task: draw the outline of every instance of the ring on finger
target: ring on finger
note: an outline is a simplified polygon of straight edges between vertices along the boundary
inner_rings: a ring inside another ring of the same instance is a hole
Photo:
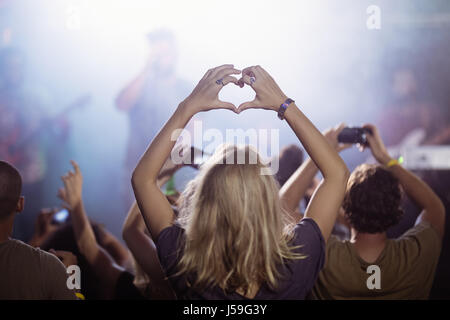
[[[224,85],[223,80],[223,78],[216,80],[216,84],[218,85],[222,85],[223,86]]]
[[[256,78],[252,76],[252,78],[251,76],[249,80],[251,85],[253,85],[253,84],[256,80]]]

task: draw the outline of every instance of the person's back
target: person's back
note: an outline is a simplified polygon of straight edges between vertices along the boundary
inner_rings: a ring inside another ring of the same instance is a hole
[[[174,225],[163,230],[158,241],[158,252],[161,263],[179,299],[196,300],[200,299],[207,300],[239,300],[254,299],[258,300],[303,299],[313,285],[324,262],[325,241],[317,224],[312,218],[304,218],[295,227],[293,231],[293,238],[289,245],[297,249],[292,251],[300,257],[296,259],[286,259],[283,266],[278,266],[279,275],[276,288],[271,288],[269,283],[258,283],[253,290],[246,294],[239,290],[232,291],[226,290],[217,285],[201,289],[192,287],[188,284],[193,278],[194,274],[179,275],[179,266],[186,240],[185,230],[178,225]]]
[[[313,290],[314,297],[321,299],[427,299],[432,285],[441,247],[441,241],[436,231],[427,223],[420,223],[397,239],[387,239],[385,246],[375,261],[369,262],[364,260],[350,241],[342,241],[332,235],[327,246],[327,262]],[[373,272],[368,266],[375,265],[380,268],[380,289],[375,288],[369,289],[367,285],[367,281]]]
[[[281,90],[270,75],[261,66],[253,66],[240,71],[232,65],[224,65],[207,71],[194,90],[180,105],[141,158],[132,175],[132,183],[137,203],[156,245],[161,264],[179,299],[303,299],[312,286],[324,260],[324,245],[330,234],[345,192],[348,176],[348,169],[335,150],[300,110]],[[324,181],[318,188],[305,213],[305,219],[295,226],[282,206],[278,185],[273,177],[273,173],[256,150],[248,146],[223,145],[202,165],[193,185],[193,194],[188,189],[187,207],[179,207],[179,214],[174,224],[175,214],[157,182],[159,173],[172,152],[175,143],[174,130],[185,127],[190,119],[199,112],[223,108],[237,113],[250,108],[264,108],[278,112],[278,118],[286,120],[324,176]],[[241,104],[238,109],[231,103],[223,102],[218,99],[219,91],[228,83],[234,83],[242,88],[245,84],[252,86],[258,98],[254,101]],[[239,80],[231,75],[243,73]]]
[[[348,241],[342,241],[331,237],[327,245],[326,263],[312,291],[312,297],[318,299],[427,299],[431,289],[437,264],[439,259],[445,222],[445,210],[441,201],[426,184],[389,157],[375,126],[368,126],[372,131],[372,135],[367,135],[372,153],[381,165],[362,165],[355,169],[349,180],[343,206],[347,220],[351,227],[352,238]],[[415,226],[396,239],[387,239],[386,230],[399,222],[403,212],[400,207],[401,197],[400,185],[405,192],[423,211],[417,220]]]
[[[63,264],[53,255],[32,247],[17,240],[11,239],[15,215],[23,211],[24,205],[24,198],[21,194],[22,186],[22,179],[18,171],[12,166],[4,161],[0,161],[0,299],[76,299],[75,292],[71,291],[67,286],[67,277],[66,270]]]
[[[0,300],[9,299],[37,299],[41,300],[54,299],[75,299],[75,295],[73,291],[69,290],[66,283],[67,279],[67,275],[64,265],[60,262],[56,256],[41,250],[32,247],[18,240],[11,239],[4,242],[0,243]]]

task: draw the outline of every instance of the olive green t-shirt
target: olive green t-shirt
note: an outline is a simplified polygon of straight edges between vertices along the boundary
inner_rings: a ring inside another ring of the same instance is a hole
[[[50,299],[65,300],[76,300],[75,293],[67,288],[67,276],[66,269],[60,260],[55,256],[39,249],[34,248],[20,241],[14,239],[0,243],[0,300],[46,300]]]
[[[326,262],[311,293],[311,297],[315,299],[428,299],[441,249],[441,241],[436,231],[428,223],[422,222],[409,230],[399,238],[387,240],[386,246],[375,262],[369,264],[360,258],[350,241],[342,241],[335,237],[330,237],[327,245]],[[376,276],[372,268],[368,269],[371,264],[379,267],[380,288],[373,287],[369,290],[368,278],[372,277],[369,282],[374,284],[372,276]]]

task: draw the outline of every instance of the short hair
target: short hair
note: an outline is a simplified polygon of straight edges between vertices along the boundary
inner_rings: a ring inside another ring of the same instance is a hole
[[[279,169],[275,176],[275,178],[278,182],[280,186],[283,186],[293,173],[300,167],[303,162],[303,152],[301,148],[294,144],[284,147],[281,151],[279,157]]]
[[[17,169],[8,163],[4,161],[0,161],[0,220],[5,218],[14,212],[18,202],[21,195],[22,187],[22,179],[20,174]]]
[[[389,171],[378,165],[363,164],[357,167],[350,176],[347,187],[347,191],[343,203],[343,207],[345,214],[353,228],[357,231],[363,233],[378,233],[385,232],[388,228],[397,224],[403,215],[403,211],[400,206],[402,194],[399,182]]]

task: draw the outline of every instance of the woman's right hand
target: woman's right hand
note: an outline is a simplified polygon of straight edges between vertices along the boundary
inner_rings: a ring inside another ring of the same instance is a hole
[[[238,84],[238,79],[232,76],[232,74],[239,74],[242,72],[234,68],[234,65],[228,64],[209,69],[194,89],[192,93],[179,105],[190,114],[194,114],[200,112],[215,109],[228,109],[234,112],[237,112],[237,108],[231,103],[219,100],[218,95],[222,88],[229,83],[233,83]],[[217,83],[216,81],[221,81],[221,83]]]
[[[244,83],[252,87],[256,94],[255,98],[253,101],[242,103],[238,108],[238,113],[239,113],[247,109],[263,109],[277,111],[282,103],[287,99],[287,96],[284,94],[275,81],[260,65],[246,68],[242,71],[242,77],[238,83],[241,87],[245,84]]]

